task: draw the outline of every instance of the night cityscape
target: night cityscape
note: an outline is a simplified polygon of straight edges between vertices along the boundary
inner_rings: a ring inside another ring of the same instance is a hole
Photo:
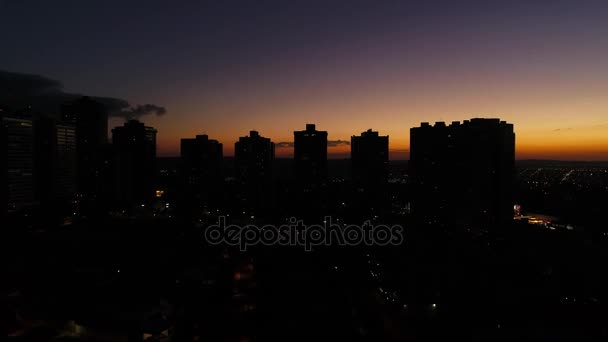
[[[314,3],[283,2],[196,2],[178,5],[156,2],[55,2],[32,4],[0,0],[0,29],[6,53],[0,54],[0,135],[2,240],[6,257],[2,285],[2,327],[10,341],[430,341],[608,340],[608,123],[606,18],[608,7],[604,2],[478,2],[421,4],[407,1]]]

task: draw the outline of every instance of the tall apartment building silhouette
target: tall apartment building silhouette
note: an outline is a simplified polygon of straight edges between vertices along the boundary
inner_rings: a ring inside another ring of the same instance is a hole
[[[112,131],[112,141],[114,157],[116,199],[121,203],[128,205],[137,204],[144,202],[152,198],[154,193],[154,188],[156,153],[156,135],[157,131],[154,128],[146,126],[137,120],[130,120],[122,126],[115,127]]]
[[[36,198],[40,201],[41,205],[51,207],[58,200],[66,201],[72,199],[76,191],[76,134],[74,125],[59,122],[52,118],[41,116],[34,121],[34,137],[35,153],[34,157]]]
[[[99,196],[102,192],[107,191],[108,184],[103,171],[105,165],[108,146],[108,115],[107,110],[104,105],[88,97],[83,97],[74,101],[63,104],[61,122],[66,125],[72,125],[75,127],[76,141],[76,185],[78,193],[88,198],[94,198]]]
[[[362,132],[360,136],[351,136],[351,158],[353,178],[357,181],[366,184],[379,184],[385,182],[387,177],[389,140],[389,136],[380,136],[378,132],[370,129],[365,132]]]
[[[315,182],[324,179],[327,175],[327,131],[317,131],[314,124],[306,124],[306,129],[302,131],[294,131],[294,151],[295,173],[298,180],[302,182]]]
[[[507,224],[512,220],[514,163],[515,155],[515,136],[513,125],[497,119],[481,119],[477,118],[461,122],[456,121],[447,126],[444,122],[438,122],[432,125],[425,123],[410,130],[410,173],[413,183],[412,213],[423,222],[432,224],[453,225],[469,228],[487,229]]]
[[[272,165],[275,154],[275,149],[274,144],[269,138],[261,137],[257,131],[250,131],[250,136],[241,137],[235,144],[235,160],[236,174],[239,179],[246,183],[255,182],[265,180],[270,178],[272,174]]]
[[[216,140],[210,138],[206,135],[197,135],[194,139],[189,138],[181,139],[180,150],[180,164],[179,168],[182,200],[183,206],[193,207],[201,203],[209,203],[217,200],[223,179],[223,145]]]
[[[267,208],[272,203],[273,187],[273,168],[275,153],[275,147],[271,139],[260,136],[257,131],[250,131],[249,136],[241,137],[235,144],[235,169],[242,200],[244,205],[250,208]]]
[[[34,133],[32,120],[26,117],[3,115],[1,118],[0,137],[2,144],[0,159],[3,163],[2,186],[2,213],[14,211],[33,205],[35,201],[34,158]]]

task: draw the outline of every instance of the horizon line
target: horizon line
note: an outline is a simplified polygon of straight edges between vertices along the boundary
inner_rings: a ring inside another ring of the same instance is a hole
[[[608,163],[608,160],[587,160],[549,159],[530,158],[520,159],[516,158],[515,161],[518,162],[553,162],[576,163]],[[158,156],[155,158],[180,158],[180,155],[164,155],[162,156]],[[275,156],[274,160],[275,159],[290,160],[294,160],[294,157],[280,156]],[[335,158],[328,157],[327,160],[350,160],[350,157]],[[389,158],[389,162],[392,161],[408,161],[411,159],[401,159]],[[223,159],[230,158],[235,158],[234,155],[226,155],[222,157]]]

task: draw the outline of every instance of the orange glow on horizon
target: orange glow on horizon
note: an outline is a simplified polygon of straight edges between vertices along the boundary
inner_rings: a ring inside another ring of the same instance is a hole
[[[608,143],[600,144],[587,143],[569,144],[548,141],[540,142],[526,139],[525,142],[518,142],[516,145],[516,159],[539,159],[593,161],[603,161],[608,160]],[[158,156],[162,157],[173,156],[179,156],[179,140],[159,144],[158,152]],[[389,151],[389,156],[391,160],[405,160],[409,159],[409,144],[395,146],[391,144]],[[328,158],[333,159],[338,159],[349,158],[350,154],[350,146],[344,145],[345,146],[328,147]],[[277,158],[293,158],[293,147],[277,147],[275,151]],[[233,156],[234,152],[234,143],[224,143],[224,156]],[[523,140],[518,136],[518,140]]]
[[[389,137],[389,156],[391,160],[407,160],[409,156],[409,128],[418,126],[423,122],[443,121],[447,123],[478,117],[494,117],[514,124],[516,136],[516,159],[597,160],[608,161],[608,116],[604,110],[603,100],[591,95],[587,101],[563,101],[560,96],[548,105],[538,103],[542,100],[529,100],[513,105],[505,100],[494,103],[481,103],[474,107],[464,105],[463,101],[442,103],[438,105],[430,104],[428,110],[420,100],[407,103],[396,102],[389,99],[375,100],[368,99],[359,103],[358,97],[351,102],[335,103],[318,100],[315,105],[309,104],[297,110],[290,109],[299,105],[295,100],[282,103],[281,107],[271,107],[267,104],[251,103],[252,107],[259,106],[246,115],[247,110],[242,108],[230,109],[235,113],[227,112],[224,103],[216,103],[209,109],[200,109],[201,112],[218,113],[212,116],[191,116],[181,120],[165,119],[172,115],[183,115],[197,108],[196,104],[178,106],[166,116],[141,118],[145,123],[158,129],[157,142],[158,156],[179,156],[180,138],[189,138],[199,134],[204,134],[223,143],[225,157],[234,154],[234,144],[239,137],[248,135],[250,130],[256,130],[276,143],[293,142],[293,131],[304,129],[306,123],[315,123],[319,130],[329,131],[328,140],[333,141],[337,140],[350,141],[351,135],[358,135],[369,128]],[[350,148],[347,144],[328,148],[328,157],[334,159],[349,158]],[[276,147],[276,157],[290,159],[293,155],[293,147]],[[459,114],[464,113],[494,113],[497,107],[508,108],[507,114]],[[117,119],[112,119],[110,128],[122,123]],[[582,111],[584,116],[571,115]],[[315,115],[306,115],[301,113],[315,113]],[[407,112],[400,108],[410,108]],[[449,109],[458,108],[457,112]]]

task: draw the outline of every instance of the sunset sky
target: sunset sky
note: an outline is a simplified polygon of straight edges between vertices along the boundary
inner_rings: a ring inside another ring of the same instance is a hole
[[[464,120],[474,117],[497,117],[515,124],[518,159],[608,160],[608,1],[594,1],[204,1],[22,1],[0,0],[0,70],[43,75],[63,82],[65,91],[128,99],[132,104],[153,103],[167,107],[168,114],[143,116],[140,120],[158,129],[158,156],[179,155],[179,139],[205,133],[224,144],[224,155],[232,155],[235,141],[254,129],[277,142],[292,142],[294,130],[303,130],[306,123],[315,123],[318,129],[329,131],[329,140],[350,140],[350,136],[371,128],[390,137],[391,159],[408,159],[409,129],[423,122]],[[335,158],[348,156],[349,146],[330,147],[329,154]],[[280,147],[277,155],[290,156],[293,150]],[[120,125],[120,119],[111,119],[111,125]]]

